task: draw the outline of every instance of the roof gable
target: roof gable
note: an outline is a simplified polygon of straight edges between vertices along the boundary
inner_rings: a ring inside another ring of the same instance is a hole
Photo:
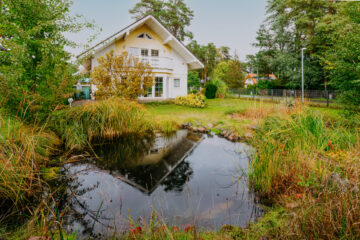
[[[92,55],[102,50],[110,45],[115,43],[118,39],[126,39],[132,31],[136,30],[136,29],[145,25],[158,35],[162,40],[162,44],[167,44],[181,56],[189,66],[190,70],[203,68],[205,66],[196,58],[197,57],[193,54],[177,39],[155,18],[153,16],[149,15],[137,21],[116,33],[111,36],[93,47],[78,55],[78,58],[90,53]]]

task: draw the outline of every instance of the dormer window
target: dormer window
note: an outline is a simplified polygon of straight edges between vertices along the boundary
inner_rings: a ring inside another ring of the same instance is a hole
[[[149,34],[145,33],[143,33],[139,35],[138,38],[141,38],[146,39],[144,38],[148,39],[152,39],[152,38]]]

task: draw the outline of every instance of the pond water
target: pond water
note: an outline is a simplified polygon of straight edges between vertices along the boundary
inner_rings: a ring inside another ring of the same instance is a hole
[[[250,147],[243,143],[233,143],[217,136],[199,135],[182,130],[171,137],[158,137],[154,139],[124,139],[108,145],[94,149],[99,158],[90,158],[81,163],[68,164],[63,168],[68,180],[67,197],[64,205],[66,228],[69,232],[76,232],[81,236],[86,236],[90,234],[106,236],[127,231],[129,224],[129,215],[134,222],[149,222],[151,214],[155,212],[160,220],[171,226],[179,226],[194,225],[200,228],[211,229],[217,229],[225,224],[230,224],[244,227],[263,213],[256,203],[254,194],[249,190],[246,177],[241,177],[248,167]]]

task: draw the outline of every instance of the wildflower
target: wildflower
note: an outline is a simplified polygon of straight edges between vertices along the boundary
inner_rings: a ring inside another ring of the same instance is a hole
[[[174,232],[179,232],[180,231],[179,227],[175,226],[174,226],[170,229]]]
[[[190,226],[185,227],[184,231],[187,232],[193,232],[195,229],[195,227],[190,225]]]
[[[332,142],[330,139],[328,142],[328,147],[331,148],[333,147]]]
[[[139,225],[139,227],[137,227],[130,229],[130,231],[132,235],[141,234],[142,233],[142,229]]]

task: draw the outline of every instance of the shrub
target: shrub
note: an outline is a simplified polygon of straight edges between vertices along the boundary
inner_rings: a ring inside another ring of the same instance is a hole
[[[153,133],[153,126],[152,121],[145,117],[146,113],[145,107],[134,101],[129,101],[117,98],[110,98],[110,99],[76,107],[54,113],[52,117],[52,127],[62,138],[65,143],[67,149],[74,150],[80,150],[92,143],[101,143],[129,135],[135,135],[144,136]]]
[[[196,89],[191,89],[190,93],[192,94],[196,94],[200,92]]]
[[[226,83],[223,81],[217,78],[216,78],[212,80],[212,83],[217,87],[216,96],[218,98],[225,98],[226,96],[227,91],[228,87]]]
[[[196,108],[202,108],[206,107],[206,105],[204,97],[200,94],[190,94],[187,96],[181,96],[176,98],[175,103],[176,105],[185,106]]]
[[[216,96],[217,91],[218,87],[212,83],[207,83],[205,89],[205,95],[207,99],[214,99]]]

